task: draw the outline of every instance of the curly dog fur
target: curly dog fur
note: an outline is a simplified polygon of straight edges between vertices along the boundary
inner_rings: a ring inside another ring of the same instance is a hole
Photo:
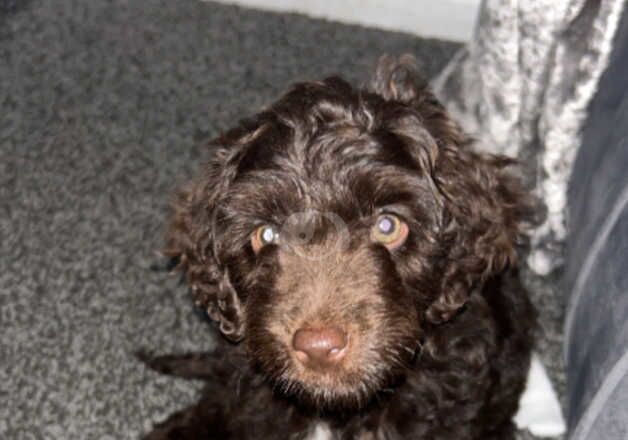
[[[158,425],[145,439],[402,439],[510,439],[515,435],[512,422],[529,364],[535,313],[518,279],[516,265],[531,207],[508,158],[473,152],[470,142],[415,73],[408,59],[383,57],[367,89],[355,89],[338,77],[298,84],[269,108],[216,139],[213,157],[198,176],[177,197],[167,239],[167,255],[176,259],[199,307],[205,309],[224,337],[212,353],[141,358],[152,368],[163,373],[207,381],[201,400]],[[387,216],[380,227],[388,234],[393,219],[406,235],[394,246],[373,239],[373,225],[384,212]],[[255,247],[255,231],[268,224],[283,240]]]

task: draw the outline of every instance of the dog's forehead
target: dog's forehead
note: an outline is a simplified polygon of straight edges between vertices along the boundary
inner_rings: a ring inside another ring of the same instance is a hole
[[[354,190],[373,198],[375,192],[401,192],[409,190],[420,191],[426,186],[422,184],[428,177],[401,143],[393,141],[384,135],[379,137],[349,126],[331,126],[307,138],[290,134],[276,135],[283,130],[267,128],[242,154],[236,170],[235,186],[245,187],[254,186],[260,189],[260,194],[282,190],[315,200],[321,195],[330,192]]]
[[[302,175],[313,176],[327,176],[340,173],[349,166],[361,164],[366,165],[373,164],[389,165],[416,172],[422,172],[421,165],[416,163],[414,156],[402,142],[389,132],[382,130],[372,133],[358,125],[345,123],[341,124],[318,124],[315,129],[309,131],[290,129],[279,122],[265,124],[252,131],[246,144],[240,149],[236,172],[240,178],[248,175],[252,172],[290,169]]]
[[[220,203],[232,210],[232,217],[258,223],[265,222],[279,223],[292,213],[309,209],[334,212],[346,220],[358,219],[371,214],[380,208],[392,204],[410,205],[418,210],[422,205],[426,211],[436,212],[438,208],[429,175],[422,161],[417,159],[416,145],[409,145],[406,139],[395,134],[394,122],[405,113],[376,117],[374,105],[353,106],[346,97],[331,105],[321,105],[321,99],[313,99],[311,104],[296,105],[292,101],[284,108],[280,106],[261,114],[254,123],[231,140],[235,148],[225,174],[231,176],[231,182]]]
[[[329,212],[335,213],[344,219],[348,220],[370,215],[384,207],[395,206],[408,209],[414,217],[418,210],[432,212],[437,211],[437,204],[429,183],[426,178],[409,170],[388,164],[368,162],[343,163],[339,161],[333,164],[320,165],[328,169],[320,173],[304,174],[303,169],[294,164],[281,167],[250,172],[234,183],[224,198],[224,203],[229,206],[242,217],[278,222],[295,213],[311,210],[324,213]]]

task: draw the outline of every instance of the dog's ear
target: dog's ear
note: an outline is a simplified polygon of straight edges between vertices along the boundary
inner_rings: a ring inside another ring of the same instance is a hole
[[[490,277],[514,265],[517,259],[517,247],[523,244],[525,224],[531,217],[531,203],[523,191],[519,180],[509,172],[508,168],[514,161],[506,157],[481,154],[470,151],[463,146],[446,141],[442,145],[432,174],[435,185],[444,202],[440,230],[441,240],[448,248],[448,260],[442,281],[440,294],[427,311],[427,317],[434,322],[446,321],[462,307],[473,290]]]
[[[389,55],[384,55],[379,58],[369,84],[369,89],[380,96],[389,101],[398,101],[404,103],[408,103],[414,101],[423,97],[423,92],[427,90],[428,84],[416,71],[416,61],[414,57],[406,53],[397,59]]]
[[[198,177],[186,185],[178,192],[172,205],[172,215],[166,235],[166,248],[163,252],[165,255],[178,260],[176,269],[182,270],[191,289],[197,306],[205,308],[211,319],[217,322],[223,335],[234,342],[242,339],[244,331],[244,320],[241,302],[230,281],[228,270],[220,265],[215,256],[214,245],[215,208],[217,196],[226,189],[224,168],[228,151],[219,149]]]
[[[388,118],[391,131],[402,141],[429,178],[441,209],[439,230],[440,240],[446,247],[447,263],[444,270],[440,292],[426,312],[426,318],[436,323],[448,320],[465,304],[470,293],[486,279],[515,263],[517,256],[517,247],[524,239],[523,229],[526,222],[532,220],[532,202],[525,194],[519,181],[508,169],[515,161],[506,157],[478,153],[470,149],[471,141],[451,118],[423,80],[416,74],[412,57],[403,57],[398,60],[384,56],[379,62],[370,88],[387,100],[401,102],[409,111],[397,111],[394,117]]]

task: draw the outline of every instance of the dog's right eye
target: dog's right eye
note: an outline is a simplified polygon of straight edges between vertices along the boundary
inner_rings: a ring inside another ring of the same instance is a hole
[[[269,244],[275,243],[277,239],[277,234],[275,230],[272,226],[264,225],[257,228],[253,233],[251,237],[251,244],[253,249],[256,254],[265,246]]]
[[[378,217],[374,225],[371,229],[371,238],[375,241],[382,244],[390,250],[394,250],[403,245],[407,238],[409,232],[407,224],[395,215],[389,214],[383,214]]]

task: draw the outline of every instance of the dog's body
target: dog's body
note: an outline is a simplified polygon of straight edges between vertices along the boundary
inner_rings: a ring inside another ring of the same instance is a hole
[[[180,194],[169,233],[167,253],[179,261],[197,301],[231,342],[222,340],[212,354],[143,358],[152,368],[165,373],[208,381],[200,402],[172,416],[148,435],[147,439],[508,439],[514,436],[512,421],[527,376],[535,314],[516,274],[516,252],[530,205],[514,178],[507,173],[508,159],[472,152],[465,137],[407,65],[385,58],[380,62],[370,91],[353,89],[339,78],[298,85],[269,109],[216,140],[220,147],[202,175]]]

